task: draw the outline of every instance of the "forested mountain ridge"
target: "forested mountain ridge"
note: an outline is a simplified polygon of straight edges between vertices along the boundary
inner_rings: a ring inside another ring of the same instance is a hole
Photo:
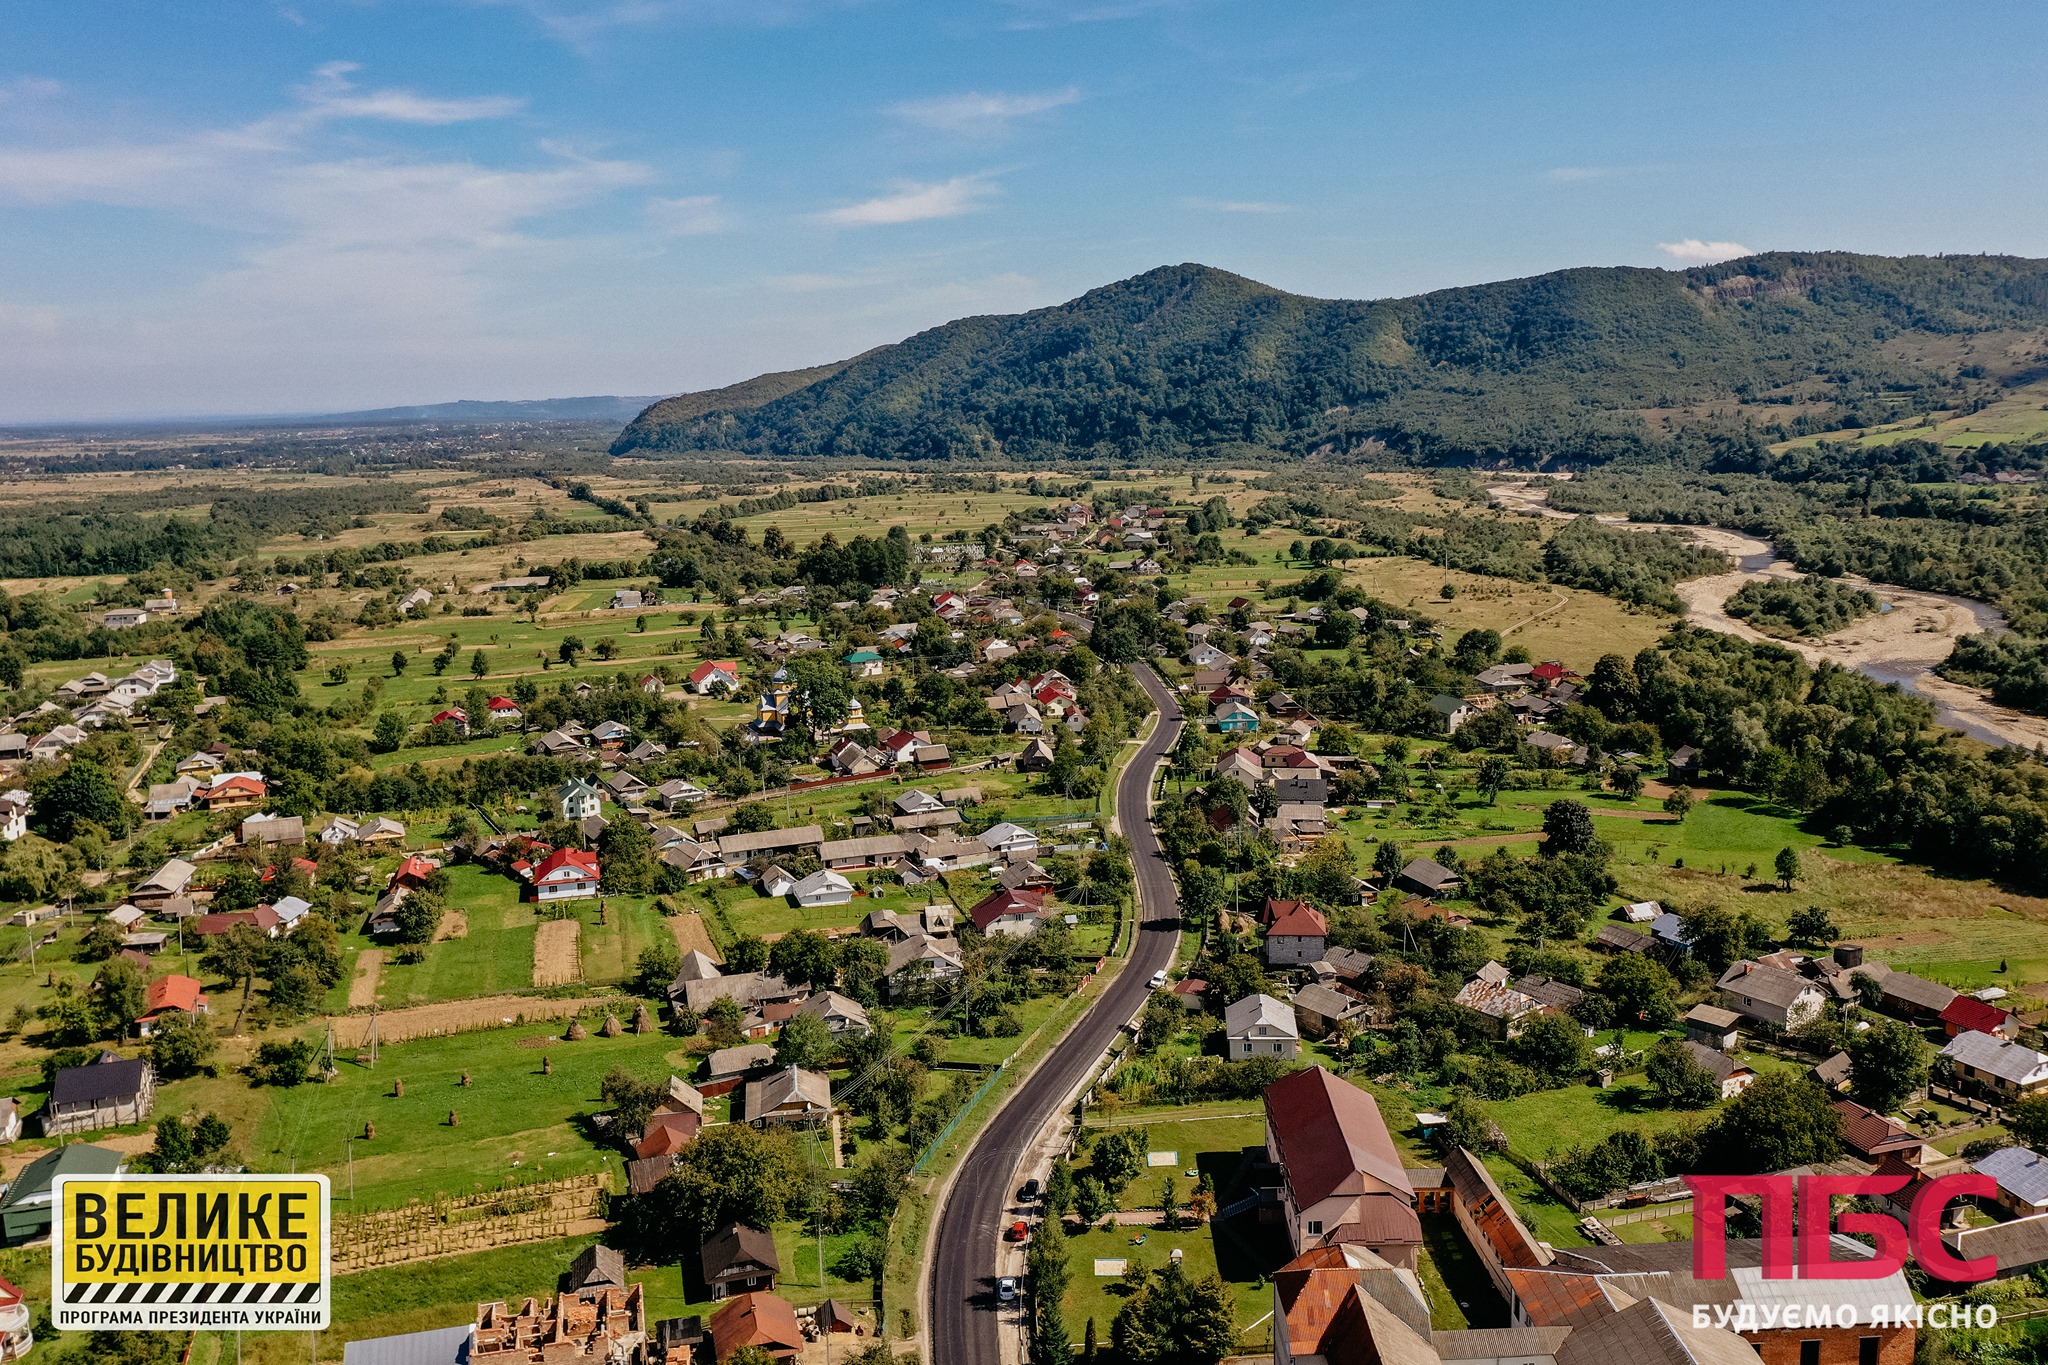
[[[1797,434],[1966,404],[2048,362],[2038,331],[2048,326],[2048,260],[1976,256],[1890,258],[1834,253],[1773,253],[1682,271],[1602,266],[1376,302],[1306,298],[1198,264],[1163,267],[1043,310],[961,319],[818,371],[798,371],[654,404],[623,431],[612,450],[733,450],[752,454],[907,459],[1117,459],[1215,453],[1246,445],[1300,455],[1380,450],[1428,463],[1590,461],[1658,451],[1713,433]],[[2002,373],[1944,357],[1934,340],[1987,331],[2019,337],[2019,358]],[[1673,426],[1645,415],[1690,414]]]

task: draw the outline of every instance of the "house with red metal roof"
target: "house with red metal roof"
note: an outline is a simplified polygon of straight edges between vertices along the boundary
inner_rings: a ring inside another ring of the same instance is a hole
[[[138,1035],[145,1038],[152,1036],[158,1023],[172,1014],[196,1015],[208,1013],[208,1000],[202,989],[202,982],[188,976],[173,974],[153,979],[146,984],[145,1011],[137,1020]]]
[[[1968,995],[1957,995],[1939,1014],[1947,1037],[1954,1038],[1966,1032],[1979,1032],[2008,1040],[2018,1037],[2020,1026],[2018,1019],[2008,1011]]]
[[[1031,935],[1051,912],[1051,897],[1048,892],[1018,888],[998,890],[974,906],[968,914],[977,929],[985,934],[1005,934],[1019,937]]]
[[[597,895],[601,872],[596,854],[573,848],[563,848],[555,851],[533,869],[531,883],[537,900],[544,901],[590,897]]]
[[[1274,966],[1302,965],[1320,960],[1327,946],[1328,926],[1325,916],[1313,907],[1301,902],[1291,902],[1286,912],[1273,920],[1268,928],[1264,944],[1264,952],[1267,963]]]
[[[1415,1193],[1372,1095],[1318,1066],[1286,1076],[1264,1090],[1267,1157],[1283,1171],[1282,1206],[1292,1248],[1297,1253],[1318,1245],[1358,1244],[1397,1267],[1415,1269],[1422,1238]]]
[[[231,809],[256,805],[267,798],[267,785],[259,778],[244,774],[238,774],[221,779],[212,785],[197,789],[193,794],[193,802],[208,810]]]
[[[709,694],[714,688],[722,686],[729,692],[736,691],[740,685],[739,666],[738,661],[728,660],[702,662],[689,675],[687,683],[691,690],[701,695]]]

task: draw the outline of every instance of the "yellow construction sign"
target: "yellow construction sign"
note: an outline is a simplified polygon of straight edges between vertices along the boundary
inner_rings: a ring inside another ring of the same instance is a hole
[[[52,1321],[60,1329],[187,1330],[197,1328],[245,1330],[322,1330],[330,1324],[330,1233],[328,1180],[320,1175],[139,1175],[58,1176],[53,1189]]]

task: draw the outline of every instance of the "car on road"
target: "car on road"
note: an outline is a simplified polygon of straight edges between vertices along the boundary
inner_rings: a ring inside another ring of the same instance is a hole
[[[1035,1177],[1027,1180],[1021,1188],[1019,1197],[1022,1202],[1033,1203],[1040,1199],[1041,1189],[1040,1181]]]
[[[1014,1301],[1018,1295],[1018,1283],[1014,1277],[1002,1277],[997,1280],[996,1292],[998,1300],[1002,1302]]]
[[[1029,1227],[1027,1222],[1023,1220],[1017,1220],[1011,1224],[1005,1233],[1005,1240],[1014,1243],[1019,1243],[1027,1241],[1029,1237]]]
[[[1167,984],[1168,974],[1166,969],[1162,968],[1154,973],[1150,980],[1150,988],[1156,990],[1164,988]]]

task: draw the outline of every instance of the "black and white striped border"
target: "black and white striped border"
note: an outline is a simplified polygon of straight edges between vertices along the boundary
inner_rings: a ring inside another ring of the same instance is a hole
[[[66,1285],[63,1302],[67,1305],[130,1304],[252,1305],[307,1303],[319,1298],[323,1286],[319,1283],[199,1282],[144,1282],[96,1283]]]

